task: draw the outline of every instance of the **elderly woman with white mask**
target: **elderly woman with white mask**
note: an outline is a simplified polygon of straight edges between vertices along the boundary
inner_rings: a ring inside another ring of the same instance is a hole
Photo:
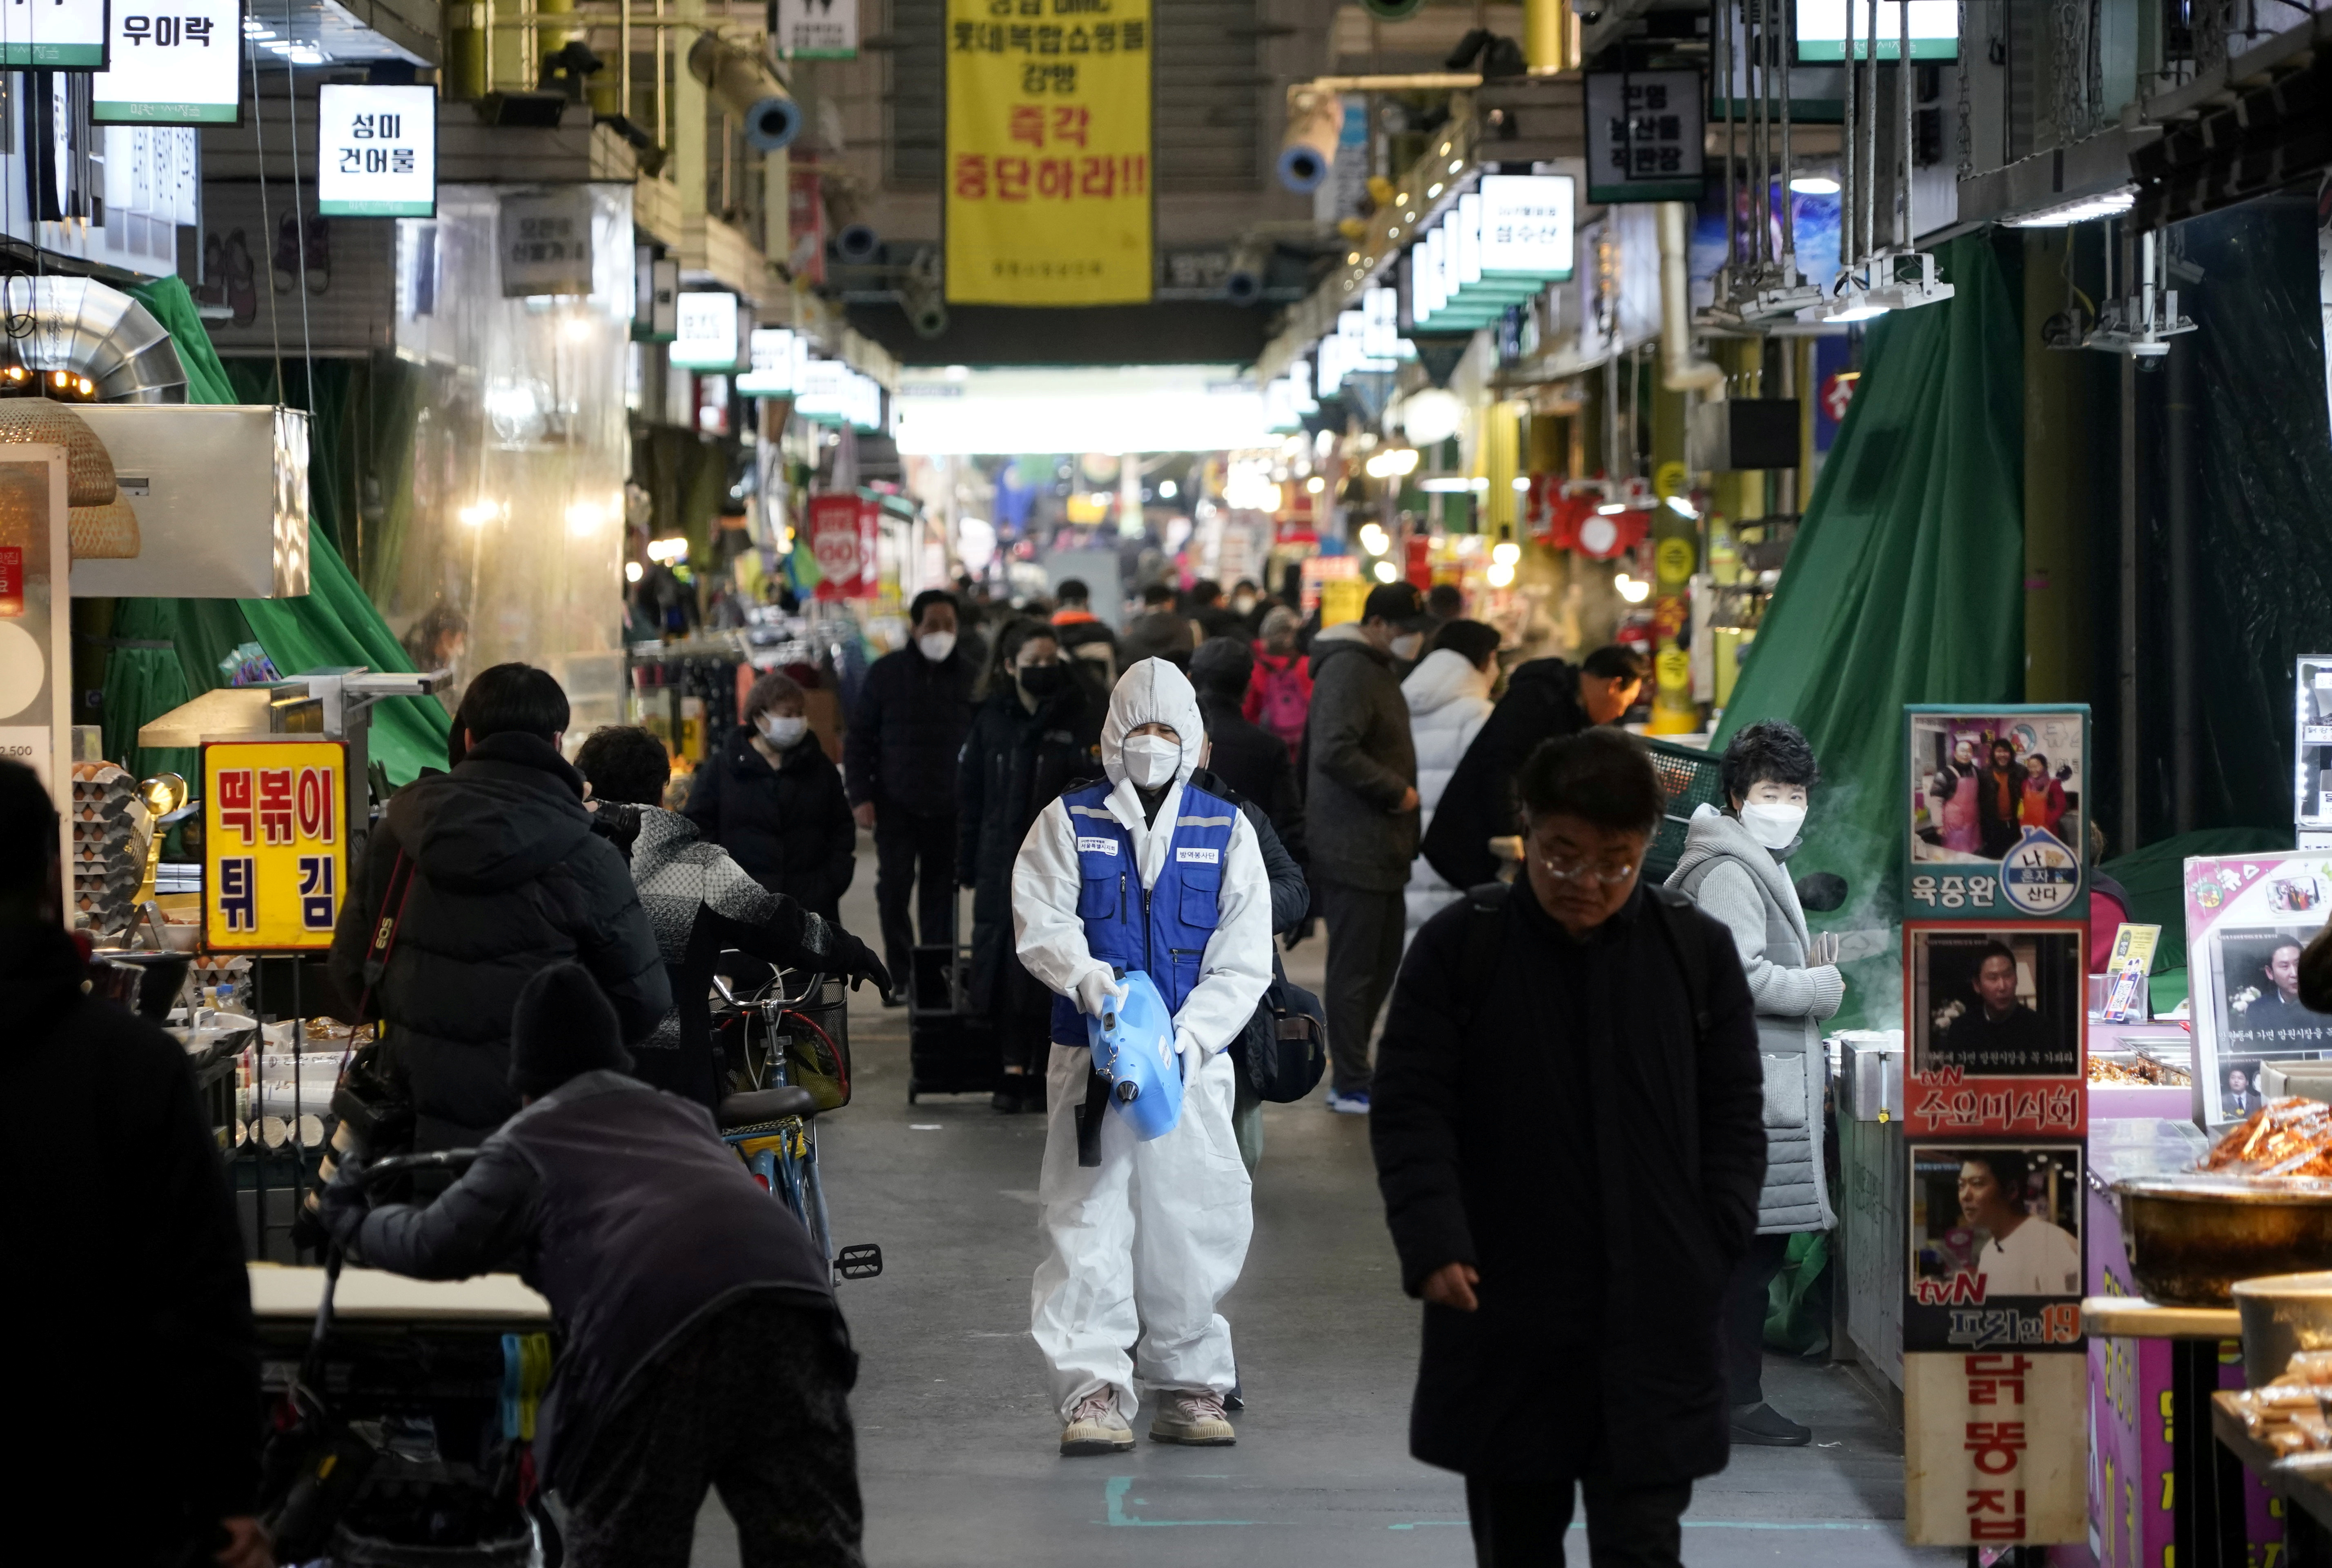
[[[1797,849],[1818,767],[1806,736],[1786,720],[1766,720],[1746,727],[1733,737],[1720,763],[1726,808],[1700,807],[1688,823],[1687,844],[1668,885],[1688,895],[1731,930],[1754,1003],[1763,1073],[1767,1160],[1756,1235],[1727,1286],[1725,1333],[1734,1442],[1802,1447],[1812,1434],[1764,1402],[1762,1386],[1763,1335],[1768,1288],[1785,1259],[1790,1234],[1833,1226],[1822,1160],[1821,1104],[1825,1073],[1819,1023],[1837,1013],[1844,993],[1834,933],[1810,936],[1800,898],[1783,864]]]
[[[1032,1334],[1048,1363],[1066,1454],[1103,1454],[1132,1449],[1139,1385],[1157,1394],[1152,1440],[1216,1445],[1236,1440],[1223,1402],[1238,1382],[1228,1326],[1215,1307],[1239,1276],[1252,1229],[1249,1183],[1233,1133],[1235,1066],[1221,1052],[1247,1024],[1271,977],[1270,887],[1253,829],[1233,805],[1188,783],[1205,746],[1197,697],[1186,676],[1163,660],[1135,662],[1115,685],[1099,742],[1106,779],[1072,787],[1038,814],[1014,864],[1012,899],[1018,954],[1027,972],[1055,993],[1047,1088],[1047,1136],[1037,1188],[1048,1250],[1033,1278]],[[1185,1088],[1180,1118],[1168,1133],[1143,1143],[1095,1090],[1085,1023],[1124,993],[1116,972],[1146,972],[1171,1012]]]

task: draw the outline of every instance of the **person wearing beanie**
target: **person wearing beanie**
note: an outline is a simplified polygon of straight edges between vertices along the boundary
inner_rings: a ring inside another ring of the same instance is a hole
[[[569,1507],[568,1561],[580,1568],[684,1559],[707,1487],[717,1487],[738,1531],[743,1559],[860,1568],[862,1516],[848,1396],[857,1363],[831,1288],[831,1267],[793,1213],[760,1187],[720,1136],[707,1108],[632,1078],[616,1012],[586,968],[563,962],[540,969],[521,988],[512,1011],[509,1086],[526,1106],[486,1139],[468,1170],[431,1203],[366,1207],[360,1153],[345,1161],[323,1199],[324,1221],[352,1263],[431,1280],[513,1269],[550,1303],[563,1339],[533,1445],[539,1469]]]
[[[724,848],[701,839],[695,820],[659,807],[671,770],[664,743],[642,727],[605,727],[594,732],[577,753],[577,767],[584,774],[597,828],[626,848],[632,874],[668,974],[674,1003],[640,1046],[634,1069],[645,1081],[712,1106],[726,1090],[713,1049],[708,996],[722,953],[731,948],[772,965],[859,982],[870,978],[887,995],[892,978],[866,944],[787,895],[771,891],[746,873]]]

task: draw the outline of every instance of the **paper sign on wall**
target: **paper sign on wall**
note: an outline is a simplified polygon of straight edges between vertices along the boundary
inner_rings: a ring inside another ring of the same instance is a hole
[[[92,77],[91,117],[95,122],[174,125],[239,124],[244,41],[242,0],[114,0],[109,27],[108,67]]]
[[[320,215],[428,217],[435,213],[435,137],[437,94],[433,87],[325,83],[320,89],[318,116],[319,149],[315,179]]]
[[[856,0],[775,0],[771,7],[773,45],[784,59],[847,59],[855,57],[858,47],[858,23]]]

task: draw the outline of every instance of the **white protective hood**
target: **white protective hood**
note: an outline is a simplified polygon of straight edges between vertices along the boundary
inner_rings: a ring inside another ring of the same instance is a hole
[[[1135,662],[1117,681],[1100,735],[1100,752],[1104,772],[1114,786],[1126,784],[1122,746],[1130,731],[1145,723],[1161,723],[1175,730],[1181,750],[1173,783],[1183,784],[1196,768],[1204,745],[1203,721],[1192,684],[1178,668],[1166,660],[1152,658]]]

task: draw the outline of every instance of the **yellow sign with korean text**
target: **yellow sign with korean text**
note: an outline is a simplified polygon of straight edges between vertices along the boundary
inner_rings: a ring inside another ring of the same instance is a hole
[[[203,780],[205,943],[209,949],[277,952],[329,947],[345,881],[345,825],[346,752],[344,743],[319,738],[215,743],[203,746]]]
[[[1153,284],[1152,64],[1154,43],[1151,0],[948,0],[945,293],[951,303],[1058,307],[1148,302]]]

